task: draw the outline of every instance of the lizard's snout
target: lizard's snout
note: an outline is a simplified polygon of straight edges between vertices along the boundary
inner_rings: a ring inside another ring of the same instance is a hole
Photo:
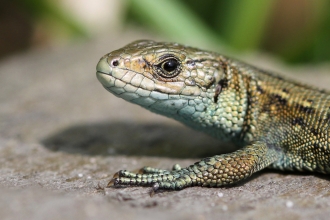
[[[108,56],[105,56],[101,58],[96,67],[96,75],[98,79],[102,84],[102,85],[106,87],[112,85],[113,83],[112,77],[113,73],[112,67],[110,65],[108,61]]]
[[[111,74],[111,69],[110,65],[108,61],[108,57],[106,56],[104,57],[102,57],[98,63],[96,67],[97,72],[105,74],[109,74],[107,75]]]

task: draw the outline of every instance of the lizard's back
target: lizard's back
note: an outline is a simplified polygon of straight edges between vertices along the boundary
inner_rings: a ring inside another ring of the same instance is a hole
[[[277,168],[294,170],[293,169],[303,170],[304,169],[326,173],[330,173],[330,151],[329,147],[330,139],[330,93],[307,85],[301,84],[272,74],[260,73],[255,77],[259,78],[258,83],[258,89],[260,94],[258,107],[260,111],[258,121],[261,135],[260,138],[277,147],[282,149],[286,155],[283,158],[272,166]]]

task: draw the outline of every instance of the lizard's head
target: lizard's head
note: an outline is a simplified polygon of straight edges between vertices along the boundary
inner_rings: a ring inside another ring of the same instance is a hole
[[[97,66],[97,78],[108,91],[126,100],[140,105],[152,111],[169,116],[172,114],[190,115],[203,109],[207,102],[213,102],[213,97],[215,93],[215,86],[220,80],[223,75],[220,66],[219,60],[215,60],[214,54],[193,48],[174,43],[165,43],[146,40],[131,43],[102,57]]]

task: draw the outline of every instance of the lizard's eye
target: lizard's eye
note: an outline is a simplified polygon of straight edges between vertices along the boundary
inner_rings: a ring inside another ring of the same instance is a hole
[[[172,57],[168,57],[168,58],[164,60],[156,66],[158,67],[157,69],[159,70],[158,73],[161,77],[168,78],[172,78],[176,76],[180,73],[181,69],[181,67],[180,62],[176,59]]]

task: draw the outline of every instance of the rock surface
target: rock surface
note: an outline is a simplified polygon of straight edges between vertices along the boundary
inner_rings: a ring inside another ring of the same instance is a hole
[[[95,76],[95,65],[101,56],[133,40],[147,37],[137,33],[130,32],[119,36],[110,35],[105,38],[66,48],[28,52],[5,59],[0,62],[0,212],[1,219],[139,219],[324,219],[328,219],[330,203],[330,182],[328,177],[323,175],[283,173],[271,171],[264,171],[254,176],[243,183],[229,188],[204,188],[196,187],[173,192],[161,192],[149,197],[150,188],[133,187],[116,189],[112,188],[103,188],[115,172],[121,169],[135,170],[145,165],[169,169],[173,164],[178,163],[184,166],[194,162],[199,158],[229,151],[227,147],[219,148],[219,142],[202,134],[193,131],[173,121],[149,112],[115,97],[102,88]],[[318,67],[298,67],[287,72],[299,72],[300,75],[291,74],[292,77],[328,89],[330,81],[330,65],[325,65]]]

